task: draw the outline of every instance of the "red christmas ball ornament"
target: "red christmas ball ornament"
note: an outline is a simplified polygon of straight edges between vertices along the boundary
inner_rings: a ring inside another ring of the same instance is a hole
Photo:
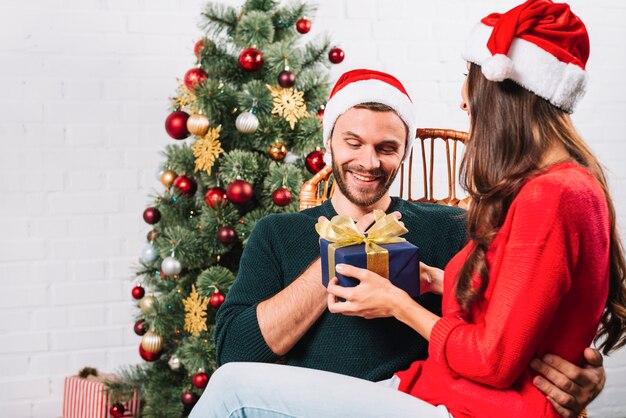
[[[204,39],[199,39],[195,44],[193,50],[194,50],[194,54],[199,61],[201,57],[200,56],[203,49],[205,48]]]
[[[227,196],[230,201],[236,204],[243,204],[247,202],[252,198],[253,194],[253,190],[251,184],[243,180],[238,179],[230,183],[227,187]]]
[[[145,322],[143,319],[139,319],[141,320],[136,321],[133,328],[136,335],[141,336],[143,336],[148,330],[146,326]]]
[[[305,164],[308,170],[313,174],[315,174],[323,168],[326,164],[324,160],[324,152],[319,150],[315,150],[310,153],[306,156]]]
[[[337,64],[341,63],[344,59],[345,56],[344,51],[339,48],[332,48],[329,52],[329,59],[332,63]]]
[[[133,288],[131,292],[133,298],[138,300],[142,298],[145,294],[145,289],[141,286],[138,285]]]
[[[293,87],[296,81],[296,78],[294,73],[290,71],[286,70],[279,72],[278,79],[278,83],[281,87],[286,88],[288,88]]]
[[[311,21],[305,18],[302,18],[297,21],[296,26],[297,31],[302,34],[305,34],[309,32],[311,28]]]
[[[319,120],[323,120],[325,109],[325,105],[320,105],[318,108],[317,112],[317,116]]]
[[[191,178],[185,175],[180,175],[174,180],[173,184],[176,189],[181,193],[187,195],[193,195],[197,189],[197,185],[195,181]]]
[[[263,56],[261,52],[254,48],[246,48],[240,53],[239,58],[239,64],[244,70],[249,72],[256,71],[260,70],[263,64]]]
[[[273,192],[272,197],[273,202],[277,205],[282,207],[287,205],[291,202],[292,198],[292,194],[291,194],[290,190],[284,187],[279,188]]]
[[[199,397],[195,393],[191,392],[186,392],[181,395],[181,400],[184,405],[190,407],[194,405],[198,401]]]
[[[211,297],[209,302],[210,306],[217,309],[218,308],[222,305],[225,299],[225,295],[218,291],[211,296]]]
[[[201,389],[206,387],[208,385],[209,379],[208,375],[205,373],[202,372],[195,374],[192,379],[192,382],[194,386]]]
[[[156,224],[160,219],[161,218],[161,214],[159,210],[155,207],[150,207],[146,209],[145,209],[143,213],[143,218],[145,222],[152,225],[152,224]]]
[[[208,78],[207,73],[203,69],[198,67],[199,68],[193,68],[187,71],[184,76],[184,83],[188,89],[193,90],[203,83]]]
[[[125,412],[125,408],[123,404],[119,403],[114,404],[110,407],[109,412],[113,418],[118,418],[123,416]]]
[[[222,226],[224,227],[219,228],[217,232],[217,238],[219,242],[225,245],[229,245],[233,243],[237,240],[237,236],[235,231],[233,228],[226,226]]]
[[[186,126],[189,115],[185,111],[178,110],[171,113],[167,118],[165,122],[165,128],[169,136],[171,136],[173,139],[180,140],[187,138],[190,134]]]
[[[219,187],[213,187],[208,190],[205,195],[205,201],[208,206],[212,208],[223,207],[228,201],[227,193],[223,188]]]
[[[147,351],[143,348],[141,344],[139,346],[139,351],[140,355],[145,361],[149,361],[150,362],[158,360],[161,354],[161,351],[160,351],[156,353],[151,353]]]

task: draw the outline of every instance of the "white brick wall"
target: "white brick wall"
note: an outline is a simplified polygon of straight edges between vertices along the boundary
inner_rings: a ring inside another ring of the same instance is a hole
[[[167,114],[167,98],[175,91],[176,79],[194,64],[192,47],[201,34],[197,26],[205,0],[1,0],[0,11],[0,213],[0,415],[8,417],[60,417],[63,377],[88,364],[108,372],[139,359],[136,353],[139,338],[132,333],[131,273],[148,229],[140,217],[152,191],[161,189],[155,177],[160,151],[171,142],[161,127]],[[512,6],[514,1],[323,0],[309,36],[326,30],[346,52],[346,61],[332,70],[335,76],[348,68],[369,67],[390,71],[405,79],[421,111],[421,125],[466,129],[467,120],[457,108],[464,64],[458,55],[469,28],[483,15]],[[624,163],[626,120],[626,83],[622,82],[626,67],[623,43],[626,38],[626,5],[620,0],[571,0],[573,7],[586,21],[592,41],[589,93],[573,118],[608,170],[621,224],[626,226],[626,167]],[[607,359],[608,386],[590,409],[595,417],[626,417],[626,349]]]

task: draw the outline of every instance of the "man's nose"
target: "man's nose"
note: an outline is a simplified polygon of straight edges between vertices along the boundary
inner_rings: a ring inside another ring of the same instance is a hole
[[[369,170],[376,169],[380,167],[380,161],[377,153],[375,147],[362,147],[361,154],[359,159],[359,163],[364,169]]]

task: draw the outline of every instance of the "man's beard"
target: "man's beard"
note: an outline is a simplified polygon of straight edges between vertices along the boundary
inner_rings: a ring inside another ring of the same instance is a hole
[[[348,164],[343,164],[340,168],[333,158],[332,163],[334,178],[337,186],[345,197],[352,203],[359,206],[370,206],[376,203],[386,194],[398,173],[398,168],[390,173],[387,172],[381,168],[370,170],[365,170],[356,166],[352,166]],[[348,171],[358,174],[376,177],[379,184],[375,190],[370,190],[363,192],[356,190],[350,190],[345,177]]]

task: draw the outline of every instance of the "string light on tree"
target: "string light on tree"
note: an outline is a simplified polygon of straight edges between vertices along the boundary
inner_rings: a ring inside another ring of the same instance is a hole
[[[176,110],[169,115],[166,119],[165,123],[165,127],[166,131],[170,137],[177,140],[181,140],[187,138],[190,134],[186,126],[189,114],[181,110]]]

